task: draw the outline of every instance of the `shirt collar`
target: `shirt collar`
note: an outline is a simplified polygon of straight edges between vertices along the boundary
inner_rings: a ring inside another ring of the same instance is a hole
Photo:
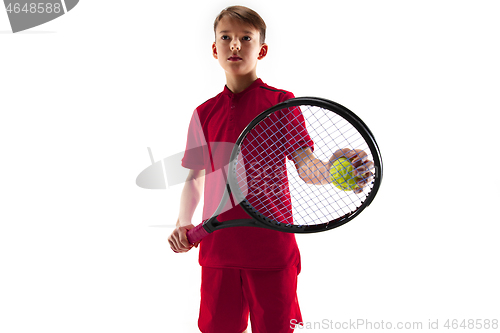
[[[248,87],[244,90],[240,92],[235,94],[236,93],[231,92],[227,86],[227,85],[224,86],[224,90],[223,93],[228,95],[231,96],[241,96],[248,92],[249,91],[262,85],[264,85],[263,81],[259,78],[258,78]]]

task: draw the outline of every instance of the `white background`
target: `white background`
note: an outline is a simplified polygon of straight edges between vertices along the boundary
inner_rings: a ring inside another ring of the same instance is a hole
[[[6,12],[0,9],[0,196],[0,332],[197,332],[200,273],[196,250],[184,255],[173,254],[166,241],[173,228],[155,228],[150,225],[173,225],[177,217],[181,184],[165,190],[144,190],[135,185],[136,176],[151,163],[146,147],[151,147],[156,160],[182,151],[192,110],[221,91],[226,81],[222,70],[211,55],[212,22],[220,10],[235,3],[220,1],[82,1],[69,13],[49,23],[12,35]],[[268,24],[269,55],[259,63],[258,74],[267,84],[294,92],[297,97],[311,95],[333,99],[354,111],[372,128],[381,149],[385,170],[381,191],[372,205],[356,220],[330,233],[297,236],[302,255],[303,270],[299,277],[299,300],[305,321],[366,319],[375,322],[423,321],[425,329],[429,320],[464,319],[500,319],[499,222],[496,205],[499,198],[498,122],[500,81],[499,8],[497,1],[252,1],[239,2],[259,12]]]

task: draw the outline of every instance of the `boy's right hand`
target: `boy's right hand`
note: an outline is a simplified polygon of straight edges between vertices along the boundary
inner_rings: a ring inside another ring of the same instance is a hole
[[[192,244],[189,243],[186,234],[188,230],[194,228],[194,225],[190,224],[183,226],[177,226],[168,239],[169,244],[172,250],[177,253],[183,253],[189,251],[193,246],[198,247],[199,242]]]

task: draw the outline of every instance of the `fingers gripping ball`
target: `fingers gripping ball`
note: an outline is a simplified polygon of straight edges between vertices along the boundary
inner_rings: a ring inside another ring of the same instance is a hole
[[[359,180],[358,177],[353,177],[352,173],[353,167],[349,159],[345,158],[340,158],[335,161],[330,169],[330,179],[333,184],[339,189],[343,191],[350,191],[358,188],[357,181]]]

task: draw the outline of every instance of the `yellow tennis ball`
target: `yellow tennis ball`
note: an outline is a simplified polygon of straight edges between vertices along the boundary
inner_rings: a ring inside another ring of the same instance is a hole
[[[353,177],[352,172],[354,168],[349,159],[345,158],[340,158],[335,160],[330,170],[330,180],[335,186],[341,190],[346,191],[350,191],[358,188],[357,181],[360,179],[357,177]]]

